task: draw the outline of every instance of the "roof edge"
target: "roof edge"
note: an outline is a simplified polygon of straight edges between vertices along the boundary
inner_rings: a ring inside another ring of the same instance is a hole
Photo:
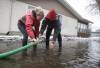
[[[74,10],[75,9],[71,7],[71,6],[67,1],[63,0],[56,0],[58,1],[67,9],[71,12],[74,14],[72,15],[75,15],[77,19],[83,21],[81,22],[89,23],[93,23],[93,22],[86,19],[81,16],[80,15],[79,13]]]

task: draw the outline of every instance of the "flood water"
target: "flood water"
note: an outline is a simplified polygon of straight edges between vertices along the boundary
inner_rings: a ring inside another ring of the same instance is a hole
[[[54,49],[46,50],[45,48],[45,44],[43,43],[37,45],[37,48],[34,47],[28,48],[27,55],[25,55],[21,52],[11,56],[9,58],[5,59],[0,59],[0,68],[100,68],[100,42],[98,41],[81,41],[67,40],[63,40],[63,45],[62,50],[59,49],[57,44],[56,47]],[[15,49],[19,47],[21,47],[21,43],[20,39],[19,41],[2,41],[1,39],[0,44],[0,53],[6,52],[10,50]]]

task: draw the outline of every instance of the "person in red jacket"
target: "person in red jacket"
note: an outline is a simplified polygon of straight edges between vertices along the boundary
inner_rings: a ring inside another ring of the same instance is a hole
[[[46,29],[46,47],[47,49],[52,48],[55,46],[56,39],[58,38],[59,47],[61,50],[62,45],[62,41],[61,32],[61,20],[62,16],[56,13],[57,12],[53,9],[51,10],[50,10],[45,18],[43,19],[41,28],[40,33],[41,36],[44,32],[45,30]],[[53,38],[51,43],[49,44],[49,40],[51,33],[54,28]],[[48,46],[50,45],[50,47]],[[47,30],[46,28],[47,27]]]
[[[22,46],[23,46],[27,45],[28,37],[28,36],[33,40],[31,41],[36,41],[39,35],[39,27],[41,19],[45,16],[44,15],[43,11],[41,7],[36,7],[36,9],[32,10],[28,10],[27,14],[21,17],[18,21],[18,27],[20,31],[23,35],[23,37]],[[34,26],[34,30],[33,28]]]

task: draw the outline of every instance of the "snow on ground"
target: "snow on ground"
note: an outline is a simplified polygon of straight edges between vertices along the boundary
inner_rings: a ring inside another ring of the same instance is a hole
[[[77,37],[64,37],[63,35],[62,39],[64,40],[71,41],[98,41],[99,40],[100,42],[100,37],[91,37],[87,38]],[[5,40],[3,41],[8,40],[14,40],[12,41],[17,40],[21,40],[23,37],[19,35],[7,36],[9,35],[0,35],[0,40]],[[41,37],[45,38],[45,36],[43,36]],[[52,36],[49,38],[52,39]],[[30,41],[30,38],[29,39]]]

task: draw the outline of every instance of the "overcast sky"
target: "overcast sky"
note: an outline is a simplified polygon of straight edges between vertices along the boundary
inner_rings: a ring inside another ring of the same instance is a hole
[[[87,9],[89,9],[88,4],[91,3],[87,0],[66,0],[79,14],[84,18],[85,18],[95,23],[92,25],[92,31],[94,31],[100,28],[100,16],[92,13],[92,12]]]

